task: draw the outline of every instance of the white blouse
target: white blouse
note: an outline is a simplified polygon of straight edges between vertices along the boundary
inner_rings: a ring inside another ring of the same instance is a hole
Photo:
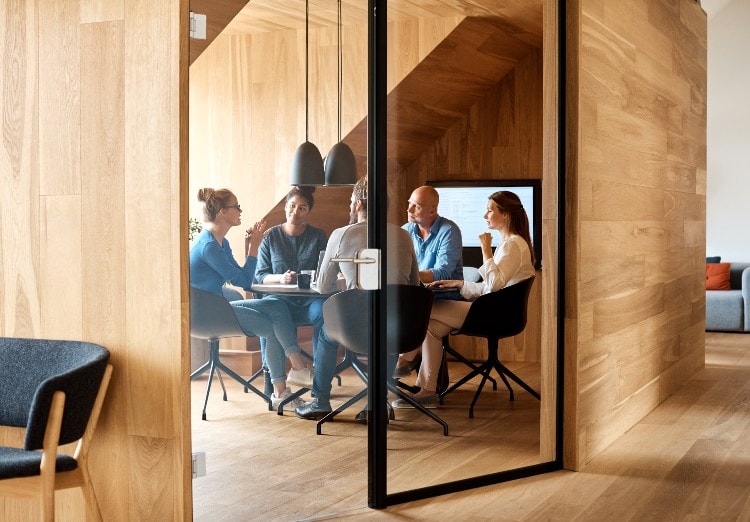
[[[484,281],[478,282],[465,281],[460,293],[465,300],[473,301],[481,295],[493,292],[505,287],[518,283],[535,275],[535,270],[532,264],[529,246],[525,240],[518,235],[512,234],[502,240],[495,250],[492,258],[489,259],[478,269]]]

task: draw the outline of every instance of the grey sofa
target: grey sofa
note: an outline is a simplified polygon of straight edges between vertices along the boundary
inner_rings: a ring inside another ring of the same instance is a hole
[[[730,263],[730,282],[731,290],[706,290],[706,321],[705,330],[710,331],[750,332],[750,263]]]

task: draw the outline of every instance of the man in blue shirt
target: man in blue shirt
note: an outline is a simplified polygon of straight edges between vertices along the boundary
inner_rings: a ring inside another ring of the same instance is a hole
[[[417,258],[420,272],[420,278],[423,283],[428,283],[438,280],[455,279],[463,279],[462,254],[462,242],[461,231],[454,222],[437,214],[439,199],[438,191],[433,186],[421,186],[413,191],[408,201],[407,217],[409,221],[401,227],[409,233],[412,240]]]
[[[408,232],[412,240],[417,258],[420,278],[424,284],[439,280],[463,280],[462,251],[462,238],[460,229],[454,222],[438,214],[439,195],[435,187],[423,185],[413,191],[408,201],[407,216],[408,222],[401,227]],[[420,349],[399,356],[394,376],[400,378],[408,375],[419,366],[420,361],[418,357]],[[436,293],[435,299],[462,299],[458,291]]]

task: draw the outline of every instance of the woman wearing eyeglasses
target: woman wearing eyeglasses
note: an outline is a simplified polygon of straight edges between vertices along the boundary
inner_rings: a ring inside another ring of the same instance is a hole
[[[249,290],[255,277],[258,249],[265,227],[265,221],[257,222],[245,235],[245,261],[242,267],[235,259],[228,241],[225,236],[232,227],[241,225],[241,208],[235,195],[228,189],[203,188],[198,191],[198,200],[203,202],[204,228],[195,241],[190,251],[190,284],[195,288],[218,295],[230,295],[224,285],[229,284]],[[290,395],[291,391],[286,385],[285,362],[288,357],[294,369],[303,370],[306,366],[299,346],[289,310],[283,303],[259,299],[230,301],[241,328],[249,335],[256,335],[266,339],[266,362],[274,389],[272,400],[274,410],[282,400]],[[290,408],[295,408],[297,400],[289,403]]]

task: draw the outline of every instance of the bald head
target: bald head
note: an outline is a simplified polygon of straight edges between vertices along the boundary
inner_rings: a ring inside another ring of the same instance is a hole
[[[425,185],[417,188],[412,193],[408,202],[407,217],[409,222],[417,223],[421,229],[429,229],[432,225],[437,217],[437,211],[439,200],[439,196],[437,191],[434,187]]]

